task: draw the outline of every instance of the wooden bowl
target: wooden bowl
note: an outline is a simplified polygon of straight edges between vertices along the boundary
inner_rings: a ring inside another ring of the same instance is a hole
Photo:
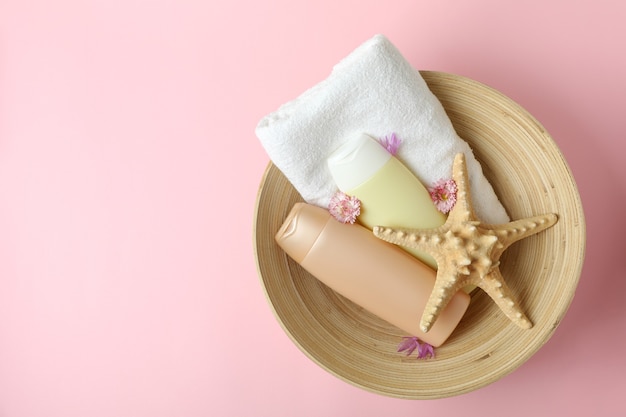
[[[275,243],[274,236],[295,202],[303,200],[280,171],[270,163],[261,182],[255,214],[254,244],[258,271],[269,302],[279,322],[295,344],[312,360],[327,371],[354,385],[378,394],[405,399],[431,399],[452,396],[472,391],[494,382],[514,370],[531,357],[553,334],[567,310],[574,295],[582,268],[585,249],[585,227],[583,210],[573,177],[557,146],[542,126],[526,111],[504,95],[482,84],[457,75],[426,71],[421,73],[433,93],[439,98],[459,135],[470,144],[486,175],[513,220],[545,213],[557,213],[560,221],[552,228],[513,244],[502,256],[500,270],[535,326],[529,330],[522,330],[509,321],[486,294],[479,290],[474,291],[467,313],[446,343],[436,350],[436,359],[416,360],[395,351],[404,333],[329,289],[294,262]]]

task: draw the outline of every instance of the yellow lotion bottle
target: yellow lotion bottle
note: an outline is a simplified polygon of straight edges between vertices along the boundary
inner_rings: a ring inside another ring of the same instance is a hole
[[[361,213],[358,218],[359,222],[371,230],[375,226],[383,226],[409,228],[435,228],[445,224],[446,216],[438,211],[425,187],[399,160],[394,157],[379,143],[373,138],[363,133],[346,142],[328,158],[328,166],[339,189],[349,195],[357,197],[361,202]],[[433,257],[425,252],[410,248],[402,248],[436,270],[437,266]]]

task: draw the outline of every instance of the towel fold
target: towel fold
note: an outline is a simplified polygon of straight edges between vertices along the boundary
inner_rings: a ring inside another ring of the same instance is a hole
[[[377,35],[360,46],[335,66],[329,77],[262,119],[256,129],[256,134],[271,160],[282,172],[306,202],[326,208],[332,195],[337,191],[326,162],[328,156],[344,142],[358,133],[365,133],[378,138],[394,133],[402,141],[396,157],[403,162],[427,188],[440,179],[451,177],[452,165],[455,153],[465,152],[472,195],[472,202],[477,215],[486,223],[498,224],[509,221],[509,217],[483,173],[468,144],[457,135],[440,102],[432,93],[418,71],[411,66],[384,35]]]

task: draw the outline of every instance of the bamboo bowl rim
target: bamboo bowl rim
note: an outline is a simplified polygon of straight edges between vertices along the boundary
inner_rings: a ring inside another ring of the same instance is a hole
[[[530,330],[519,329],[505,317],[485,293],[477,289],[473,294],[469,309],[447,342],[436,350],[436,359],[417,360],[396,352],[399,341],[406,334],[334,292],[305,271],[282,251],[274,241],[275,234],[293,205],[302,199],[281,172],[270,162],[260,184],[255,210],[253,240],[258,272],[269,304],[282,328],[299,349],[322,368],[350,384],[381,395],[407,399],[430,399],[454,396],[478,389],[494,382],[518,368],[542,347],[555,331],[573,299],[583,266],[586,238],[583,209],[574,179],[558,147],[540,123],[519,105],[494,89],[465,77],[441,72],[421,71],[422,76],[444,107],[458,134],[470,144],[486,175],[511,218],[516,219],[546,213],[558,213],[559,221],[552,228],[513,244],[501,257],[501,271],[534,325]]]

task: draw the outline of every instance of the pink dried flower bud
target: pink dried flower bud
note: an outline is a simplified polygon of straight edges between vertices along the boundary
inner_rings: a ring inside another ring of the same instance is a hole
[[[385,136],[379,139],[380,144],[392,155],[396,155],[398,151],[401,141],[394,132],[389,137]]]
[[[353,224],[360,213],[361,202],[358,198],[345,194],[344,192],[338,191],[332,197],[329,204],[329,212],[335,219],[342,223],[348,223]]]
[[[418,359],[422,359],[433,358],[435,357],[434,348],[433,346],[427,343],[421,343],[418,349]]]
[[[441,179],[428,189],[430,195],[438,210],[444,213],[448,213],[454,206],[456,202],[457,186],[453,179]]]
[[[415,351],[417,350],[417,359],[435,358],[434,347],[427,343],[421,341],[416,337],[409,337],[407,336],[402,338],[402,340],[397,349],[398,352],[406,352],[406,355],[409,356]]]

